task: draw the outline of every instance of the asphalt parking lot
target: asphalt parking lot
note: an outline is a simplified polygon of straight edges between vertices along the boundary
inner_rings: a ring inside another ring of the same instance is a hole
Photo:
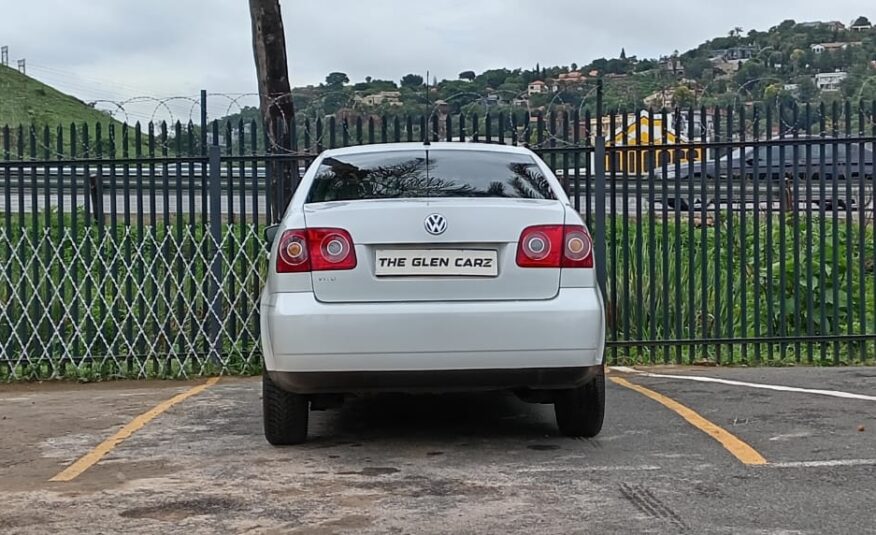
[[[338,411],[312,413],[311,440],[305,446],[276,449],[262,438],[259,378],[226,378],[190,393],[205,382],[124,382],[93,385],[58,384],[0,385],[0,533],[337,533],[876,533],[876,368],[713,369],[659,368],[648,371],[661,376],[611,371],[605,428],[596,440],[573,440],[558,436],[551,406],[528,405],[509,395],[381,396],[354,400]],[[105,456],[67,481],[50,481],[112,436],[135,427],[131,436],[109,445]],[[156,413],[154,407],[184,392],[189,396]],[[804,391],[757,389],[748,383],[796,387]],[[690,381],[690,376],[717,378],[727,382]]]

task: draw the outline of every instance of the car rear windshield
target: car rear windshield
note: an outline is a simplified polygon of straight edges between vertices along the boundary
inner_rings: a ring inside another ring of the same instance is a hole
[[[377,152],[347,155],[327,158],[322,161],[308,195],[307,203],[353,200],[408,198],[463,197],[481,197],[551,199],[556,198],[547,180],[533,158],[522,154],[464,150],[422,150]]]

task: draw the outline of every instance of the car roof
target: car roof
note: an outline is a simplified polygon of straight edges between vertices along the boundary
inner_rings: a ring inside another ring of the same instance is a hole
[[[434,142],[427,145],[421,142],[405,142],[401,143],[389,143],[361,145],[327,150],[323,153],[324,157],[335,157],[347,155],[417,150],[444,151],[474,151],[511,154],[533,155],[532,151],[524,147],[496,144],[460,142]]]

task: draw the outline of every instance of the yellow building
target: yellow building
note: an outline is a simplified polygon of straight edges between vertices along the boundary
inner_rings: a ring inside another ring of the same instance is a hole
[[[652,167],[659,168],[665,165],[672,166],[679,162],[683,165],[691,161],[703,161],[703,147],[691,147],[673,148],[673,144],[686,144],[690,142],[686,137],[675,131],[672,114],[665,116],[668,124],[664,125],[663,116],[654,114],[652,127],[649,112],[642,111],[638,116],[626,116],[627,124],[616,128],[614,136],[606,138],[606,172],[637,174],[646,172]],[[618,117],[615,124],[623,123],[623,119]],[[641,149],[635,148],[627,149],[619,147],[648,147]]]

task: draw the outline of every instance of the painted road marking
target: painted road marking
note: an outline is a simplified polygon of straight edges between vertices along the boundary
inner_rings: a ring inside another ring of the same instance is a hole
[[[649,398],[654,400],[675,412],[692,425],[705,433],[720,443],[723,447],[745,465],[762,465],[767,464],[767,460],[749,445],[724,429],[703,417],[691,409],[680,403],[657,392],[630,382],[625,379],[611,376],[610,380],[616,384],[634,390]]]
[[[631,465],[627,466],[583,466],[573,467],[541,468],[523,468],[516,470],[521,473],[547,473],[560,472],[564,473],[573,472],[621,472],[656,471],[661,470],[661,467],[656,465]]]
[[[876,401],[876,396],[858,394],[841,391],[813,389],[758,383],[754,383],[709,377],[692,375],[679,375],[659,374],[641,371],[626,367],[614,367],[614,371],[633,374],[640,376],[659,378],[688,380],[693,381],[724,384],[734,386],[741,386],[760,389],[789,392],[802,393],[834,397],[846,399],[853,399],[869,401]]]
[[[98,462],[108,453],[134,433],[142,428],[152,420],[175,405],[202,392],[219,381],[219,377],[209,378],[205,383],[191,388],[177,395],[158,404],[148,411],[136,417],[114,434],[62,471],[50,479],[51,482],[67,482],[73,480]]]
[[[863,466],[876,465],[876,459],[848,459],[846,460],[803,461],[793,462],[774,463],[770,464],[771,467],[784,468],[805,468],[828,467],[859,466]]]

